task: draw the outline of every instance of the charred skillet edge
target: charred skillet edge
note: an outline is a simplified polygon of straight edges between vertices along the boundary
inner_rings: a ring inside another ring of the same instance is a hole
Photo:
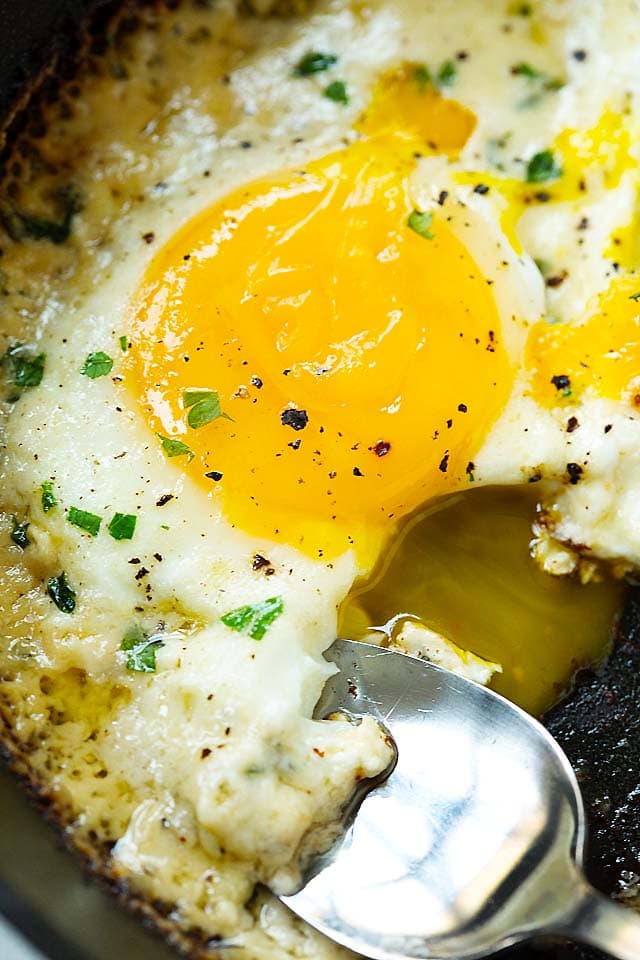
[[[222,949],[222,942],[198,928],[182,930],[169,916],[175,909],[175,904],[158,900],[149,900],[132,890],[130,884],[115,871],[108,861],[112,845],[96,843],[79,836],[73,825],[73,812],[70,806],[60,801],[48,787],[40,782],[29,767],[26,748],[13,738],[6,723],[0,731],[0,763],[4,762],[17,778],[31,802],[55,831],[63,846],[78,858],[85,873],[130,913],[143,923],[144,927],[189,960],[203,960]],[[0,717],[0,724],[4,724],[4,718]]]

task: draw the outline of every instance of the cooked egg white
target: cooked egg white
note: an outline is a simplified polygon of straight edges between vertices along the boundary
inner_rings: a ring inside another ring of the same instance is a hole
[[[284,889],[295,882],[299,856],[338,814],[358,782],[385,769],[391,754],[374,723],[314,722],[313,709],[330,669],[321,656],[336,635],[338,609],[356,579],[372,569],[405,516],[436,497],[483,484],[541,483],[536,552],[550,572],[592,574],[600,561],[620,572],[640,563],[638,504],[637,299],[637,59],[640,31],[631,2],[429,3],[407,0],[319,3],[297,17],[258,19],[222,2],[141,14],[136,30],[114,27],[111,45],[48,118],[48,131],[4,183],[1,276],[7,402],[3,465],[1,709],[21,769],[51,792],[76,843],[103,854],[108,870],[152,903],[165,903],[175,928],[257,958],[343,955],[297,921],[256,883]],[[498,668],[416,624],[406,624],[393,642],[486,682]]]

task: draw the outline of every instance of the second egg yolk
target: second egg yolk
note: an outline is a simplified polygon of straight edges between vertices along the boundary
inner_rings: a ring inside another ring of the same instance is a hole
[[[255,536],[291,544],[310,555],[329,559],[353,547],[362,567],[370,566],[384,537],[401,517],[435,496],[471,483],[474,459],[487,432],[506,404],[514,377],[501,335],[500,322],[491,288],[468,251],[443,220],[417,215],[410,197],[410,176],[415,166],[412,143],[387,135],[358,141],[301,169],[251,183],[222,198],[185,225],[151,261],[138,299],[131,339],[137,389],[151,426],[173,462],[219,498],[223,514],[233,524]],[[203,417],[191,416],[201,391]]]

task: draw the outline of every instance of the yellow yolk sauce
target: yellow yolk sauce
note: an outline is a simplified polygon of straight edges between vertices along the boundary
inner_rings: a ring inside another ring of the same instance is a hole
[[[527,342],[526,365],[532,372],[532,392],[537,402],[549,407],[562,403],[578,403],[588,387],[597,395],[615,400],[626,399],[634,409],[640,408],[640,278],[627,277],[612,283],[609,289],[599,298],[596,306],[581,325],[552,325],[542,322],[532,328]]]
[[[621,596],[621,585],[611,581],[583,585],[578,579],[551,577],[530,557],[531,522],[537,496],[533,489],[487,487],[448,497],[426,508],[406,523],[397,541],[382,555],[375,572],[352,591],[342,608],[339,636],[362,640],[373,626],[381,626],[400,613],[417,616],[427,626],[474,654],[501,664],[504,672],[495,676],[491,686],[534,714],[540,714],[565,693],[577,668],[599,662],[606,655],[611,640],[612,624]]]
[[[468,485],[473,458],[510,395],[514,373],[501,338],[500,320],[491,289],[469,252],[443,221],[414,211],[408,187],[417,146],[432,140],[432,149],[460,149],[474,124],[467,110],[420,85],[406,69],[384,77],[369,113],[360,121],[366,138],[297,170],[242,186],[190,221],[154,258],[143,281],[132,337],[137,389],[153,432],[189,475],[217,493],[227,520],[252,534],[289,543],[314,556],[330,558],[353,546],[361,566],[370,566],[386,533],[405,515],[436,496]],[[400,88],[407,90],[405,128],[390,134],[390,99],[397,104]]]

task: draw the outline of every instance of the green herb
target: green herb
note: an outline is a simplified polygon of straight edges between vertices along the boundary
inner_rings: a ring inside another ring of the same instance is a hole
[[[122,352],[127,352],[128,348],[128,338],[126,335],[122,335],[119,339],[120,348]]]
[[[18,395],[9,398],[12,402],[16,401],[22,390],[40,385],[43,377],[46,355],[42,353],[34,356],[30,347],[18,342],[7,350],[3,359],[11,368],[13,382],[18,389]]]
[[[420,89],[423,90],[433,82],[429,68],[423,64],[415,66],[413,75],[415,81]]]
[[[544,150],[534,155],[529,161],[527,166],[526,177],[527,182],[536,183],[558,179],[562,174],[562,168],[557,165],[552,150]]]
[[[630,299],[637,302],[640,298],[640,291],[638,291],[629,296],[628,299]]]
[[[170,529],[169,525],[163,524],[161,525],[161,529],[165,530],[169,530]]]
[[[188,425],[193,429],[198,429],[220,418],[233,420],[227,413],[222,412],[217,392],[205,390],[186,390],[183,394],[183,405],[189,412],[187,418]]]
[[[120,649],[127,652],[126,669],[133,672],[151,673],[156,671],[156,651],[164,646],[163,640],[151,637],[139,624],[133,624],[126,632],[122,640]]]
[[[521,62],[512,66],[511,71],[512,75],[522,76],[531,79],[538,79],[546,77],[546,74],[526,62]]]
[[[249,777],[257,776],[263,774],[266,770],[262,767],[255,766],[251,766],[245,769],[245,775]]]
[[[137,519],[135,515],[116,513],[108,525],[108,530],[113,539],[118,540],[131,540],[134,534]]]
[[[101,351],[88,353],[80,372],[91,379],[95,379],[109,374],[113,366],[113,360],[105,353]]]
[[[282,613],[284,609],[282,597],[274,597],[258,603],[240,607],[224,615],[221,619],[223,623],[235,631],[246,634],[254,640],[262,640],[268,628]]]
[[[435,235],[431,230],[433,217],[431,212],[421,212],[414,210],[407,219],[407,224],[411,229],[422,237],[429,240],[434,239]]]
[[[27,531],[30,525],[28,522],[20,523],[15,516],[12,518],[13,526],[11,533],[11,538],[14,543],[23,550],[32,543],[27,535]]]
[[[193,460],[195,455],[187,445],[181,441],[173,438],[166,437],[157,432],[156,436],[160,439],[165,454],[170,458],[184,455],[188,455],[189,461]]]
[[[72,589],[67,579],[66,573],[62,572],[59,576],[50,578],[47,583],[47,593],[51,599],[61,611],[70,614],[75,610],[77,593]]]
[[[47,480],[41,484],[41,504],[44,513],[48,513],[56,507],[58,502],[53,490],[53,481]]]
[[[57,245],[64,243],[70,236],[73,218],[81,208],[79,197],[73,188],[67,186],[59,189],[55,198],[56,203],[60,210],[60,219],[57,220],[21,212],[5,204],[0,211],[0,219],[13,241],[20,241],[26,237],[47,240]]]
[[[347,105],[349,102],[349,98],[345,82],[339,80],[335,80],[326,87],[323,92],[323,96],[339,104]]]
[[[301,58],[294,69],[294,76],[307,77],[325,71],[338,62],[338,57],[332,54],[314,51],[310,51]]]
[[[436,84],[440,87],[449,87],[453,85],[457,78],[457,69],[454,62],[451,59],[442,64],[436,75]]]
[[[70,523],[88,533],[92,536],[96,536],[100,530],[101,522],[101,517],[73,506],[68,509],[67,519]]]

